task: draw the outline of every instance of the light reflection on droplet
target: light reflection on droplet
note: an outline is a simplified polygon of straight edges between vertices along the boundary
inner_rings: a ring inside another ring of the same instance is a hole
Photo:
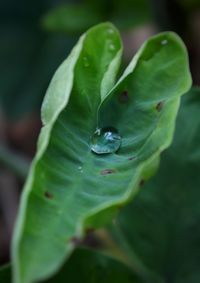
[[[89,65],[90,65],[87,57],[83,57],[83,63],[85,67],[89,67]]]
[[[90,143],[90,147],[93,152],[97,154],[104,154],[113,153],[117,151],[120,148],[121,144],[121,137],[116,129],[112,127],[104,127],[106,128],[101,128],[96,130],[91,138]]]
[[[165,45],[169,42],[165,39],[161,41],[162,46],[163,45]]]

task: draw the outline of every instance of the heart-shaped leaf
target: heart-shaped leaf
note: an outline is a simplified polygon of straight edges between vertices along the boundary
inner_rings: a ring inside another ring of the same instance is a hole
[[[114,225],[115,236],[118,242],[129,256],[133,264],[133,268],[139,264],[142,269],[146,268],[150,272],[156,273],[161,280],[157,282],[192,283],[196,283],[200,282],[200,272],[199,268],[200,258],[200,208],[199,204],[200,190],[200,145],[200,120],[199,116],[200,108],[200,89],[195,89],[186,96],[181,105],[181,110],[178,118],[175,139],[172,146],[163,156],[160,169],[157,175],[140,192],[131,204],[122,210]],[[147,282],[156,282],[151,280]]]
[[[27,283],[46,278],[56,271],[70,254],[78,238],[83,236],[84,230],[88,225],[93,226],[101,225],[110,219],[120,205],[128,201],[146,177],[150,176],[161,151],[167,147],[171,140],[180,97],[190,86],[191,80],[188,65],[187,53],[181,40],[174,33],[164,33],[154,37],[145,43],[134,58],[115,87],[113,86],[121,55],[121,43],[118,33],[111,24],[103,24],[90,29],[79,41],[68,58],[60,67],[53,78],[44,101],[42,109],[43,127],[39,138],[37,154],[32,164],[22,197],[20,211],[16,227],[13,245],[13,261],[14,273],[13,277],[15,283]],[[113,145],[116,141],[122,144],[118,151],[107,154],[96,154],[91,151],[91,144],[96,148],[96,142],[101,147]],[[96,127],[104,127],[99,129],[95,132]],[[107,131],[106,136],[101,134]]]

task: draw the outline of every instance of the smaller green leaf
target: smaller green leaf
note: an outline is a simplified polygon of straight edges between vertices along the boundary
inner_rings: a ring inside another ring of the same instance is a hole
[[[41,23],[44,28],[49,31],[59,32],[72,33],[79,33],[84,31],[93,25],[98,23],[102,21],[101,17],[96,11],[92,10],[90,6],[77,4],[63,4],[48,12],[43,18]]]

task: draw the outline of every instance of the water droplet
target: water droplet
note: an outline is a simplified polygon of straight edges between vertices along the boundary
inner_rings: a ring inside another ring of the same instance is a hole
[[[115,49],[115,48],[114,44],[110,43],[112,44],[109,44],[109,49],[110,51],[114,51]]]
[[[111,28],[110,28],[107,30],[108,34],[114,34],[114,30]]]
[[[79,166],[78,169],[82,174],[83,172],[82,166]]]
[[[166,45],[168,42],[169,41],[165,39],[161,41],[162,46],[163,45]]]
[[[87,57],[83,57],[83,63],[85,67],[89,67],[89,65],[90,65]]]
[[[120,147],[121,143],[121,137],[116,129],[112,127],[104,127],[106,128],[97,129],[91,138],[90,145],[91,150],[95,153],[100,154],[104,154],[113,153],[117,151]]]

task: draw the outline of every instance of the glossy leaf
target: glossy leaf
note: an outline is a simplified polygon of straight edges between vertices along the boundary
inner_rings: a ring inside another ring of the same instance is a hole
[[[200,170],[200,120],[199,116],[200,108],[200,89],[193,89],[183,100],[178,118],[175,139],[172,146],[163,156],[160,169],[157,175],[147,184],[130,205],[122,210],[115,223],[115,236],[120,244],[133,262],[134,267],[136,261],[141,267],[145,268],[159,276],[159,282],[189,283],[196,283],[200,282],[200,272],[199,268],[200,258],[200,208],[199,204],[200,190],[200,178],[199,174]]]
[[[69,57],[60,67],[52,80],[43,103],[42,112],[42,117],[44,125],[39,138],[37,153],[28,176],[21,202],[21,206],[13,243],[14,283],[27,283],[46,278],[56,271],[70,254],[78,238],[84,236],[84,230],[89,226],[102,225],[112,217],[119,205],[126,203],[137,190],[141,181],[152,173],[161,150],[167,147],[171,141],[180,97],[190,86],[191,81],[189,71],[186,51],[180,39],[174,33],[164,33],[154,37],[143,45],[115,87],[108,93],[113,86],[121,55],[121,45],[119,35],[113,26],[109,24],[103,24],[93,28],[83,35]],[[104,155],[98,155],[91,152],[90,145],[90,139],[97,126],[112,126],[117,129],[122,137],[122,146],[116,153]]]

